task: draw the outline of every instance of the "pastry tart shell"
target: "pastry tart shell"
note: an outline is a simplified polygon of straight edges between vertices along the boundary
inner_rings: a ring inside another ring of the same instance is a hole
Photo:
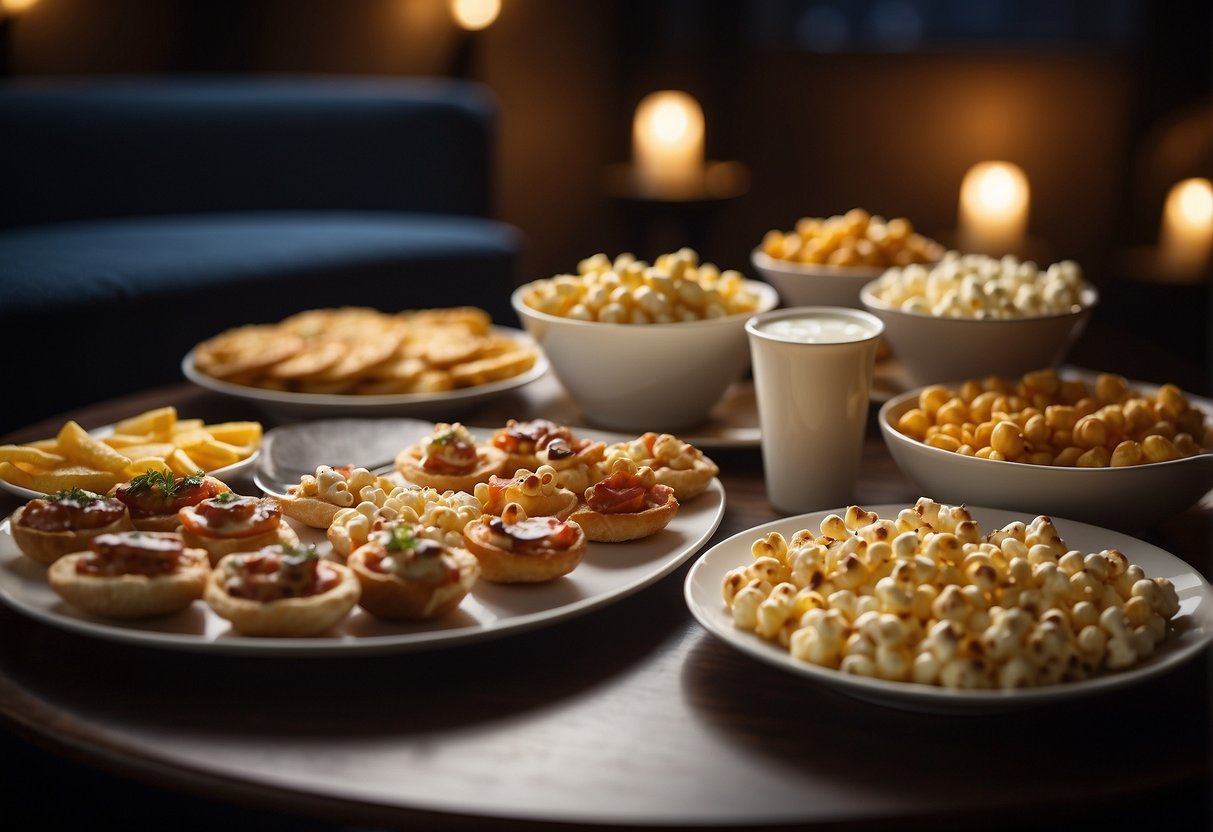
[[[406,448],[396,457],[395,464],[398,471],[406,480],[420,486],[433,488],[438,491],[458,491],[471,493],[478,483],[488,481],[491,476],[501,473],[506,459],[506,452],[491,446],[477,446],[477,465],[465,474],[439,474],[426,471],[421,463],[424,455],[423,445],[416,444]]]
[[[356,576],[361,586],[360,606],[376,617],[391,620],[426,620],[440,617],[456,609],[473,586],[481,572],[478,560],[468,550],[456,548],[448,550],[459,564],[459,581],[434,584],[406,579],[394,574],[370,569],[366,563],[366,556],[371,547],[365,545],[354,550],[347,559],[346,563]]]
[[[25,511],[25,506],[20,506],[10,517],[10,531],[17,546],[26,556],[39,563],[49,565],[66,555],[87,549],[90,540],[98,535],[134,529],[128,513],[124,513],[118,520],[98,528],[51,532],[35,529],[23,524],[21,520]]]
[[[340,575],[340,583],[325,592],[312,596],[287,598],[265,602],[231,596],[224,587],[224,558],[213,568],[205,587],[203,598],[215,613],[230,622],[235,631],[249,636],[286,637],[303,637],[321,634],[329,630],[346,617],[357,603],[360,595],[360,586],[356,577],[346,566],[328,561],[324,564]]]
[[[549,581],[569,573],[582,561],[587,550],[587,539],[584,532],[579,529],[578,542],[565,550],[541,550],[534,552],[517,552],[501,548],[493,543],[485,517],[479,522],[473,521],[466,526],[463,533],[466,548],[479,560],[482,578],[493,583],[535,583]]]
[[[97,617],[122,620],[148,618],[179,612],[201,597],[211,570],[207,553],[203,550],[186,548],[182,554],[183,565],[172,573],[154,576],[132,574],[113,576],[81,575],[76,570],[77,563],[92,553],[80,550],[56,560],[48,569],[47,576],[50,586],[68,603]]]
[[[665,504],[651,507],[640,512],[610,513],[597,512],[584,505],[570,515],[569,520],[581,526],[588,540],[594,542],[614,543],[640,539],[650,536],[663,529],[672,521],[680,506],[677,500],[672,494]]]
[[[205,550],[209,555],[210,562],[213,567],[224,557],[230,554],[242,552],[255,552],[263,547],[277,544],[294,545],[299,542],[297,534],[287,524],[281,523],[277,527],[258,534],[241,537],[220,538],[197,534],[183,529],[182,536],[187,546]]]
[[[326,530],[332,523],[337,513],[347,507],[334,504],[316,497],[306,496],[287,495],[274,497],[281,505],[283,514],[296,520],[311,528]]]

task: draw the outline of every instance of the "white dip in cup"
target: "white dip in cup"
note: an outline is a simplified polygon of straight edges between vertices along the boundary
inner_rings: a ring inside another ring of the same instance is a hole
[[[758,408],[767,493],[771,506],[790,515],[852,504],[861,455],[878,343],[884,328],[880,320],[867,312],[841,307],[795,307],[756,315],[746,322]]]

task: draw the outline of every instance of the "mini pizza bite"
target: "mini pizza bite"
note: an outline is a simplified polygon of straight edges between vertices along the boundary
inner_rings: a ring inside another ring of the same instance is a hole
[[[470,590],[480,573],[479,561],[466,548],[448,546],[427,536],[425,528],[406,523],[394,523],[371,534],[370,540],[350,554],[346,562],[361,585],[360,606],[377,617],[392,620],[423,620],[435,618],[454,610]]]
[[[550,466],[556,471],[557,481],[560,486],[579,494],[591,485],[604,477],[606,473],[603,463],[606,447],[606,443],[583,440],[571,443],[559,435],[544,443],[535,455],[540,466]]]
[[[223,492],[230,491],[229,487],[218,479],[198,473],[190,476],[176,477],[171,472],[160,470],[148,471],[114,487],[109,493],[127,505],[133,527],[138,530],[176,532],[180,527],[179,510],[187,506],[193,505]]]
[[[55,592],[71,605],[99,617],[114,619],[137,619],[165,615],[183,610],[202,595],[211,568],[206,551],[187,547],[179,533],[125,531],[94,536],[89,542],[88,549],[63,556],[50,565],[47,573],[48,583]]]
[[[133,529],[126,505],[115,498],[102,496],[89,491],[74,488],[31,500],[13,513],[10,519],[10,529],[15,543],[26,556],[42,564],[50,564],[65,555],[85,549],[90,539],[99,535]]]
[[[485,482],[492,476],[501,472],[506,459],[506,453],[491,445],[480,445],[460,422],[450,423],[438,423],[430,436],[400,452],[395,461],[398,471],[409,482],[443,491],[449,490],[471,492],[478,483]]]
[[[278,501],[269,497],[259,498],[241,495],[228,491],[181,509],[179,513],[183,537],[187,545],[207,551],[213,566],[225,555],[238,551],[252,551],[275,543],[296,544],[299,538],[290,527],[282,522],[282,508]]]
[[[311,528],[328,529],[338,512],[364,501],[380,501],[396,486],[389,479],[376,475],[365,468],[349,464],[341,467],[322,465],[317,467],[314,474],[303,474],[299,484],[289,487],[286,494],[279,499],[284,514],[303,523]]]
[[[547,516],[530,517],[518,503],[506,505],[500,517],[485,515],[465,527],[463,534],[466,547],[479,561],[482,578],[495,583],[531,583],[549,581],[569,573],[581,562],[587,550],[587,537],[576,523]]]
[[[252,551],[233,553],[223,557],[212,570],[203,595],[205,601],[217,615],[228,620],[237,632],[250,636],[293,637],[317,635],[329,630],[347,616],[357,603],[360,595],[360,585],[353,572],[343,565],[322,559],[314,547],[285,546],[278,544]]]
[[[626,457],[639,465],[647,466],[653,469],[658,483],[668,485],[673,489],[677,499],[684,502],[705,491],[719,471],[718,466],[698,449],[670,434],[647,433],[629,442],[613,444],[606,448],[605,463],[610,467],[617,459]]]
[[[539,453],[554,441],[560,440],[575,453],[590,442],[574,437],[570,428],[546,419],[538,419],[523,421],[509,419],[505,426],[496,430],[490,440],[490,444],[504,452],[507,456],[503,468],[510,471],[521,469],[534,470],[547,460],[540,460]]]
[[[534,472],[524,469],[516,471],[512,477],[491,476],[487,483],[476,484],[474,494],[482,505],[485,514],[500,516],[508,504],[517,503],[530,516],[548,516],[560,519],[567,518],[577,506],[579,499],[576,493],[560,485],[556,470],[550,466],[542,465]]]
[[[601,481],[587,488],[584,494],[584,504],[571,514],[569,519],[581,526],[588,539],[593,542],[620,542],[648,537],[666,527],[678,511],[679,504],[671,487],[657,482],[654,472],[646,466],[637,467],[635,463],[625,457],[616,460],[609,475]]]

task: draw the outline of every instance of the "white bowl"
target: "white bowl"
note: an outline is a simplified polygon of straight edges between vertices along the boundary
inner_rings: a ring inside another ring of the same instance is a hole
[[[881,407],[877,421],[887,446],[898,467],[929,497],[942,503],[982,505],[1071,519],[1126,531],[1140,530],[1185,510],[1213,489],[1213,454],[1207,453],[1173,461],[1112,468],[1072,468],[983,459],[928,446],[896,430],[899,417],[917,405],[921,390],[913,390],[892,398]]]
[[[885,341],[912,384],[917,386],[956,382],[993,375],[1015,378],[1037,369],[1057,366],[1074,340],[1079,336],[1098,300],[1098,292],[1091,284],[1083,283],[1080,307],[1071,311],[1039,316],[999,319],[981,319],[938,316],[904,311],[879,298],[873,291],[876,280],[861,289],[860,298],[863,308],[880,318],[885,326]]]
[[[747,281],[747,285],[760,299],[755,311],[721,318],[663,324],[632,325],[583,321],[542,313],[528,306],[522,299],[534,286],[530,283],[517,287],[510,300],[528,334],[540,345],[552,369],[587,421],[609,429],[674,431],[702,424],[729,386],[740,379],[749,368],[750,357],[745,325],[751,315],[769,310],[779,304],[775,289],[759,281]]]
[[[776,288],[784,306],[837,306],[861,309],[859,293],[866,284],[882,275],[886,269],[879,267],[850,267],[800,263],[774,258],[757,248],[751,252],[751,261],[761,276]]]

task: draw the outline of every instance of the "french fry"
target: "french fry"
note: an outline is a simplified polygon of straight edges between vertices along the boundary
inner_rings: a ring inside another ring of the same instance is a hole
[[[143,445],[156,441],[156,437],[151,434],[137,434],[115,433],[100,439],[104,444],[121,451],[129,447]]]
[[[69,466],[38,474],[32,475],[30,487],[34,490],[52,494],[69,488],[79,488],[99,494],[104,494],[124,478],[124,474],[108,471],[97,470],[82,466]]]
[[[177,476],[191,476],[204,469],[190,455],[180,448],[175,448],[164,460],[173,473]]]
[[[19,462],[45,469],[51,469],[66,465],[68,461],[66,457],[26,445],[0,445],[0,461],[15,463]]]
[[[192,418],[188,419],[179,419],[173,426],[170,435],[176,435],[183,432],[202,429],[206,428],[205,420],[198,418]]]
[[[135,459],[153,457],[164,459],[177,447],[171,442],[148,442],[142,444],[129,446],[118,449],[124,456],[131,460]]]
[[[209,439],[192,445],[182,447],[191,457],[200,460],[204,459],[209,462],[218,462],[219,464],[212,467],[225,467],[232,464],[249,455],[240,448],[214,439]]]
[[[153,409],[129,418],[118,421],[115,425],[115,433],[160,435],[171,433],[173,426],[177,421],[177,410],[172,405]]]
[[[0,478],[18,487],[29,489],[33,489],[33,484],[32,475],[8,461],[0,461]]]
[[[204,442],[212,440],[212,436],[208,429],[201,428],[181,432],[171,437],[171,441],[175,446],[183,448],[189,448]]]
[[[93,491],[106,490],[115,483],[152,469],[185,476],[226,467],[246,459],[258,449],[264,435],[261,423],[253,421],[233,421],[208,425],[201,418],[180,419],[174,407],[167,405],[117,422],[113,433],[103,438],[94,437],[73,420],[64,424],[56,436],[18,445],[0,445],[0,478],[19,487],[49,492],[78,487]]]
[[[57,437],[63,454],[73,461],[96,470],[114,472],[123,470],[128,462],[128,458],[92,436],[74,421],[69,421],[61,429]]]
[[[233,421],[229,422],[211,424],[206,428],[214,439],[236,446],[250,446],[254,448],[261,442],[263,430],[261,423],[254,421]]]
[[[145,457],[132,460],[125,470],[124,473],[128,479],[141,475],[149,471],[161,471],[167,473],[173,473],[172,469],[163,457],[156,456],[154,457]]]

